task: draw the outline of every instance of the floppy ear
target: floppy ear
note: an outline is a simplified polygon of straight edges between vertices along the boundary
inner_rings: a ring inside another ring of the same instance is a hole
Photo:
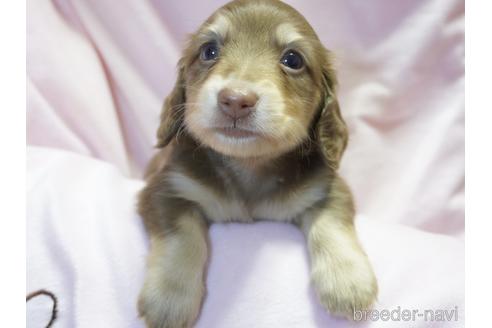
[[[315,128],[315,132],[317,141],[326,163],[332,170],[338,169],[339,163],[347,144],[348,138],[348,130],[344,121],[341,115],[339,105],[335,95],[336,81],[336,77],[333,69],[329,64],[329,59],[323,68],[322,85],[322,101],[321,110]]]
[[[186,102],[185,83],[184,74],[184,66],[181,60],[178,66],[178,74],[176,82],[173,89],[166,99],[163,106],[160,118],[160,125],[157,131],[157,135],[158,143],[155,147],[162,148],[168,145],[171,140],[175,137],[183,123],[184,105]]]

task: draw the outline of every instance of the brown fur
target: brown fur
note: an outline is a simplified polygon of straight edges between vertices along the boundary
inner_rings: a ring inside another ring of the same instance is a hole
[[[149,327],[189,327],[196,319],[204,294],[203,279],[208,252],[205,224],[213,222],[233,221],[248,222],[260,219],[272,219],[298,224],[305,233],[311,255],[313,282],[322,303],[333,313],[350,317],[353,310],[369,308],[377,296],[377,284],[366,256],[359,244],[353,226],[354,207],[350,191],[336,171],[347,143],[348,133],[340,112],[335,93],[336,81],[330,54],[322,45],[311,27],[300,14],[283,2],[271,0],[237,0],[226,5],[209,18],[191,38],[178,65],[178,76],[174,89],[166,99],[157,135],[159,148],[163,148],[150,164],[147,173],[147,185],[140,194],[139,209],[151,241],[147,278],[139,300],[139,310]],[[225,119],[218,116],[204,125],[200,119],[207,116],[203,99],[214,77],[227,82],[230,76],[250,86],[258,86],[265,98],[272,99],[278,94],[282,102],[278,105],[266,103],[261,114],[268,124],[262,124],[260,137],[251,145],[230,145],[217,139],[208,125]],[[279,59],[285,49],[294,49],[302,53],[306,66],[302,71],[294,73],[280,66]],[[220,57],[215,63],[203,62],[199,57],[201,45],[215,39],[220,45]],[[282,43],[284,37],[301,36],[288,44]],[[262,88],[266,80],[269,86]]]

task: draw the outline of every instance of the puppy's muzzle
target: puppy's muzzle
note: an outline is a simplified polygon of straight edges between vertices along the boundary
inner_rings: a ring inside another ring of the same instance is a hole
[[[257,94],[251,91],[242,89],[238,89],[224,88],[219,92],[218,97],[218,107],[221,112],[228,117],[235,121],[239,119],[245,118],[251,115],[256,109],[256,105],[258,101],[258,97]]]

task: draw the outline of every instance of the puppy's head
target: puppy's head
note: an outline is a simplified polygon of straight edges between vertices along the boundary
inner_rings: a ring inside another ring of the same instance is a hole
[[[166,101],[161,119],[161,125],[158,131],[159,146],[166,146],[183,128],[201,143],[225,155],[243,158],[277,156],[295,148],[310,140],[318,144],[329,166],[336,168],[346,144],[347,132],[339,111],[334,88],[336,83],[330,60],[329,52],[325,49],[309,24],[296,10],[279,1],[269,0],[237,0],[221,8],[207,20],[191,38],[179,63],[178,79],[174,89]]]

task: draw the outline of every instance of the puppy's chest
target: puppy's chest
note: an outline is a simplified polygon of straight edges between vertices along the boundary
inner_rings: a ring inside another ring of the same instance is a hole
[[[289,221],[301,214],[309,207],[326,197],[326,186],[320,182],[316,183],[302,184],[283,189],[283,179],[272,179],[264,181],[246,181],[238,183],[230,182],[221,191],[204,185],[190,177],[180,173],[173,173],[170,178],[173,188],[180,196],[198,204],[209,220],[217,222],[238,221],[246,222],[261,219],[284,221]]]

